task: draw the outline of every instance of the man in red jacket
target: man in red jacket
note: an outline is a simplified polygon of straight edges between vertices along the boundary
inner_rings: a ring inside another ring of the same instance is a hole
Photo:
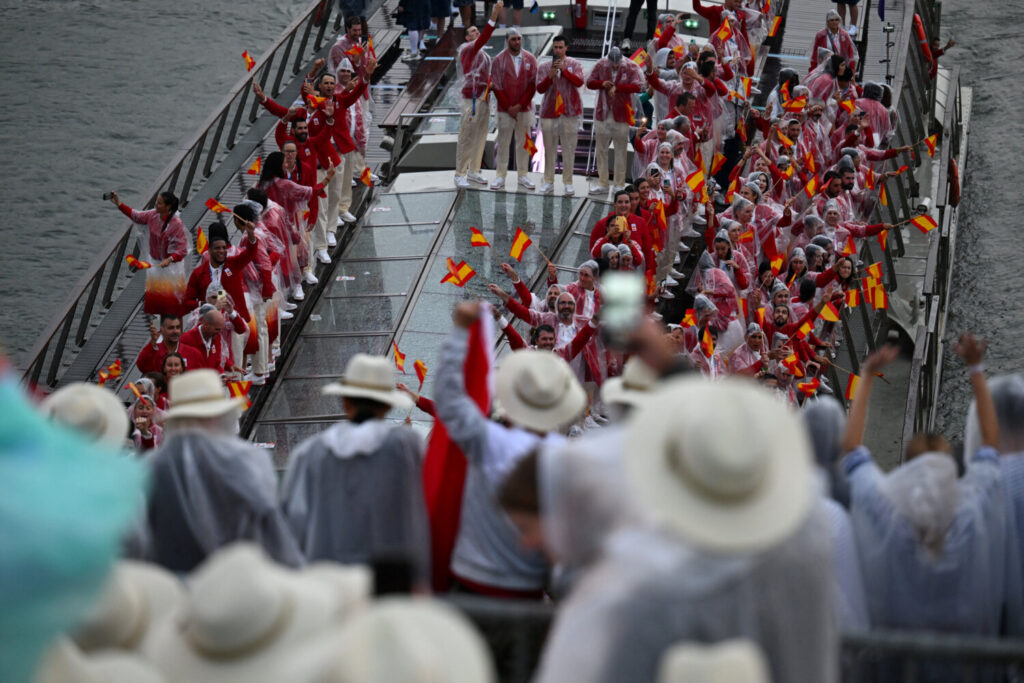
[[[185,362],[185,370],[191,370],[201,366],[201,357],[190,347],[184,347],[179,343],[182,336],[182,320],[180,316],[173,314],[166,314],[161,316],[161,325],[159,330],[151,324],[150,329],[151,341],[140,350],[136,362],[136,367],[144,374],[150,372],[162,372],[164,358],[171,353],[179,353]]]
[[[652,269],[654,263],[653,244],[649,226],[642,218],[631,212],[631,205],[630,195],[627,191],[623,190],[615,193],[613,212],[598,221],[592,229],[589,245],[591,251],[599,241],[606,236],[609,222],[614,216],[621,216],[625,218],[630,230],[629,239],[635,241],[640,247],[645,263],[645,268]]]
[[[503,6],[502,0],[498,0],[493,7],[490,18],[482,30],[470,25],[465,32],[465,41],[458,49],[456,57],[457,83],[461,93],[461,113],[459,133],[457,143],[454,182],[458,188],[468,188],[471,181],[485,186],[487,181],[480,171],[488,131],[490,110],[488,98],[490,90],[491,57],[483,50],[494,30],[497,18]]]
[[[537,91],[543,94],[540,110],[541,126],[544,142],[544,160],[543,183],[539,193],[553,194],[556,153],[560,142],[562,147],[563,179],[565,195],[574,195],[573,174],[580,118],[583,112],[580,89],[584,82],[584,72],[582,64],[578,60],[567,56],[567,38],[561,35],[554,37],[552,44],[552,59],[538,66]]]
[[[619,47],[612,47],[608,55],[597,62],[588,77],[587,84],[588,89],[599,91],[594,111],[595,151],[597,170],[597,181],[589,187],[590,194],[603,195],[607,193],[609,180],[608,165],[609,148],[613,144],[615,149],[613,189],[617,191],[625,188],[627,149],[630,124],[635,126],[637,118],[632,95],[640,92],[643,81],[642,73],[633,61],[623,58]]]
[[[498,134],[496,144],[496,177],[490,187],[495,190],[504,189],[508,167],[509,145],[515,131],[516,163],[519,185],[530,190],[535,189],[535,185],[529,178],[531,155],[526,146],[533,120],[533,107],[532,100],[536,90],[537,62],[535,56],[522,48],[522,34],[515,28],[509,28],[506,41],[506,48],[493,59],[491,67],[491,81],[497,104],[497,122]]]
[[[205,304],[200,310],[199,324],[181,337],[179,348],[184,347],[191,348],[199,357],[199,367],[214,370],[222,375],[227,369],[225,361],[228,355],[223,348],[223,339],[222,332],[226,324],[224,316],[214,305]],[[197,369],[193,367],[189,370]]]

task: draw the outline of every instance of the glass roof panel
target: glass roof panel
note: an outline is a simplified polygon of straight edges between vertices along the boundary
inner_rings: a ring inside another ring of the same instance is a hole
[[[332,297],[388,293],[405,294],[413,283],[422,263],[422,258],[412,259],[380,260],[376,261],[344,261],[337,263],[332,275],[333,280],[328,285],[323,296]]]
[[[438,222],[443,219],[456,193],[452,191],[424,192],[393,194],[379,194],[374,197],[372,206],[362,219],[361,225],[391,225],[401,223],[421,223]]]
[[[421,256],[427,253],[439,227],[439,223],[430,223],[426,224],[378,226],[359,226],[353,242],[346,251],[345,259]]]
[[[317,422],[261,423],[255,427],[252,438],[255,443],[263,445],[269,449],[276,469],[282,470],[286,468],[289,454],[303,441],[322,432],[335,425],[338,421],[319,421]],[[419,411],[414,411],[411,428],[424,439],[433,425],[433,420]],[[389,416],[396,425],[401,424],[408,410],[396,417]]]
[[[346,333],[363,332],[385,332],[389,333],[395,329],[405,304],[406,296],[368,296],[358,297],[321,298],[303,329],[304,334],[312,334],[338,332]]]
[[[291,352],[293,361],[287,372],[287,377],[316,376],[338,377],[342,375],[347,362],[352,355],[360,352],[375,355],[382,355],[389,349],[390,335],[327,337],[300,337]]]
[[[322,388],[334,380],[326,379],[287,379],[278,383],[270,403],[261,416],[262,420],[290,419],[295,417],[312,418],[341,415],[344,411],[338,396],[324,396],[321,392]]]

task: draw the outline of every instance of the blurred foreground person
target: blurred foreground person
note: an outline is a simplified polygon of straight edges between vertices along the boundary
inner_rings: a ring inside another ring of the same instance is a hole
[[[400,555],[412,563],[420,580],[429,581],[429,531],[423,495],[421,464],[423,447],[417,433],[386,418],[391,408],[411,408],[409,396],[394,389],[394,376],[390,360],[358,353],[349,360],[343,380],[324,386],[322,393],[341,397],[347,419],[302,443],[292,452],[282,491],[282,509],[307,560],[331,560],[344,563],[367,562],[384,555]]]
[[[267,553],[281,563],[294,566],[303,563],[302,555],[277,505],[277,478],[267,451],[253,446],[234,435],[244,398],[228,398],[217,374],[211,370],[196,370],[171,379],[169,390],[172,407],[168,412],[163,445],[152,454],[153,485],[148,506],[148,520],[154,561],[173,571],[188,573],[219,547],[238,540],[249,540],[262,544]]]
[[[608,539],[604,557],[582,579],[557,616],[544,653],[537,682],[655,680],[662,655],[678,641],[716,642],[737,637],[752,639],[764,650],[773,682],[838,681],[838,638],[833,607],[833,586],[827,528],[814,505],[813,473],[807,440],[795,416],[761,389],[740,381],[685,378],[665,383],[627,426],[626,439],[630,446],[624,465],[629,498],[644,521],[625,526]]]
[[[763,654],[756,644],[747,640],[735,639],[711,646],[704,646],[694,643],[682,643],[671,648],[662,658],[656,683],[770,683],[767,663]]]

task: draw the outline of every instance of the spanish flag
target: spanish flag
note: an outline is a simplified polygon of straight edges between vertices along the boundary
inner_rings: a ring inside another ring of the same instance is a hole
[[[139,260],[134,255],[128,255],[125,260],[128,265],[137,269],[142,270],[147,269],[152,267],[152,264],[146,261]]]
[[[739,180],[738,176],[735,178],[733,178],[728,187],[725,198],[726,203],[731,203],[736,192],[738,188]]]
[[[309,105],[315,109],[322,109],[327,101],[327,97],[322,97],[306,94],[306,99]]]
[[[849,376],[844,395],[847,400],[853,400],[857,390],[860,380],[859,376],[851,373]]]
[[[814,195],[817,193],[819,185],[819,181],[816,175],[805,185],[804,192],[807,197],[813,199]]]
[[[201,255],[207,252],[209,247],[207,238],[201,227],[199,227],[198,230],[196,242],[196,246],[197,252]]]
[[[475,247],[490,247],[489,242],[480,230],[475,227],[471,227],[471,245]]]
[[[672,51],[677,60],[678,59],[686,54],[687,50],[686,46],[678,45],[674,47],[673,46]]]
[[[421,360],[417,359],[414,363],[414,369],[419,381],[420,387],[421,389],[428,371],[426,364]]]
[[[713,158],[711,168],[711,175],[714,175],[718,173],[724,165],[726,161],[726,158],[723,154],[716,152]]]
[[[856,253],[856,248],[852,236],[848,235],[846,243],[844,245],[842,253],[843,256],[847,256],[852,255]]]
[[[755,312],[755,320],[760,327],[764,328],[766,311],[764,307],[759,307]]]
[[[537,148],[531,137],[527,136],[523,147],[529,154],[531,158],[537,154]]]
[[[363,169],[360,175],[359,179],[362,183],[368,187],[373,187],[372,175],[369,167],[368,166]]]
[[[884,183],[880,186],[879,195],[879,201],[882,206],[888,206],[887,196]]]
[[[749,98],[750,96],[752,85],[752,79],[749,77],[741,76],[741,92],[744,98]]]
[[[738,237],[738,241],[742,243],[751,242],[755,241],[755,235],[753,227],[748,227],[746,231],[742,232]]]
[[[556,117],[564,115],[566,111],[564,100],[560,92],[557,92],[556,95],[554,107],[554,113]]]
[[[146,402],[148,398],[144,399],[142,392],[138,388],[135,383],[131,382],[126,383],[126,387],[130,390],[137,400]]]
[[[724,19],[715,34],[718,39],[724,43],[733,37],[734,33],[732,28],[731,23],[728,19]]]
[[[262,169],[261,158],[258,156],[255,160],[250,166],[247,170],[247,175],[260,175]]]
[[[700,341],[700,349],[706,358],[710,358],[713,356],[715,347],[714,341],[709,330],[708,326],[705,326]]]
[[[852,114],[856,108],[855,104],[853,100],[842,100],[839,104],[840,108],[849,114]]]
[[[780,170],[780,174],[787,180],[792,179],[794,172],[794,166],[791,164],[784,169]]]
[[[896,175],[899,175],[908,170],[909,166],[907,165],[902,165],[895,171]]]
[[[460,288],[464,286],[476,273],[470,266],[463,261],[456,265],[450,257],[446,259],[446,266],[449,272],[442,278],[441,283],[445,283],[449,282]]]
[[[251,387],[251,381],[229,381],[227,385],[230,395],[234,398],[244,398],[246,403],[244,410],[249,408],[252,404],[248,397],[248,394]]]
[[[368,50],[371,56],[375,59],[377,59],[377,56],[375,52],[372,36],[368,36]]]
[[[782,16],[775,16],[772,21],[771,26],[768,33],[768,37],[775,37],[780,27],[782,20]]]
[[[861,293],[859,289],[850,289],[846,291],[845,302],[848,307],[853,308],[859,306],[860,303]]]
[[[937,143],[937,134],[934,134],[926,138],[923,142],[926,146],[929,156],[933,158],[934,156]]]
[[[805,170],[810,174],[816,175],[817,171],[813,153],[810,149],[804,153],[804,160]]]
[[[824,306],[819,315],[824,320],[831,322],[838,322],[840,319],[840,312],[831,301]]]
[[[392,343],[394,355],[394,362],[397,369],[404,374],[405,374],[404,366],[406,355],[400,352],[397,342],[393,341]]]
[[[350,57],[357,57],[363,54],[363,49],[360,45],[355,45],[343,53]]]
[[[639,47],[630,57],[630,60],[639,66],[643,66],[644,62],[648,55],[646,51],[643,47]]]
[[[660,38],[662,34],[661,26],[659,22],[656,26],[654,33],[654,37],[656,38]]]
[[[805,339],[808,335],[812,333],[813,329],[813,324],[808,321],[803,323],[800,327],[794,334],[798,339]]]
[[[625,103],[627,123],[632,126],[636,124],[635,111],[629,102]]]
[[[886,288],[880,285],[881,286],[874,287],[872,291],[872,303],[875,310],[884,309],[888,309],[888,298]]]
[[[782,366],[788,370],[790,374],[797,378],[803,378],[805,375],[802,365],[795,353],[792,353],[781,361]]]
[[[738,117],[736,132],[745,145],[748,141],[746,124],[742,117]]]
[[[510,256],[520,262],[526,249],[532,244],[532,241],[526,233],[522,229],[517,227],[510,252]]]
[[[874,189],[875,185],[875,175],[869,166],[865,173],[865,189],[869,190]]]
[[[685,181],[688,187],[696,194],[705,184],[705,177],[702,169],[698,167],[698,169],[686,177]]]
[[[121,375],[122,369],[121,359],[118,359],[99,371],[98,376],[98,383],[100,386],[104,385],[106,381],[117,378]]]
[[[207,208],[219,214],[224,213],[231,213],[231,209],[215,199],[211,198],[206,201],[205,204]]]
[[[887,248],[887,240],[888,230],[882,230],[877,236],[879,244],[883,251]]]
[[[687,309],[683,317],[680,322],[681,327],[692,327],[696,326],[696,314],[695,309]]]
[[[254,58],[247,51],[243,51],[242,56],[246,65],[247,71],[251,71],[254,67],[256,62]]]
[[[802,382],[797,384],[798,389],[805,397],[810,398],[816,394],[820,386],[820,380],[817,378],[813,378],[806,382]]]
[[[777,276],[781,269],[784,260],[783,256],[779,253],[774,236],[769,236],[762,245],[765,258],[769,261],[773,276]]]
[[[882,267],[880,262],[876,262],[865,268],[864,271],[867,275],[876,280],[879,281],[882,279]]]
[[[776,130],[777,137],[782,145],[787,148],[790,148],[794,145],[793,141],[784,134],[783,134],[781,130]]]
[[[926,234],[937,227],[937,223],[929,214],[921,214],[911,219],[910,223],[919,229],[922,233]]]
[[[798,97],[788,101],[783,104],[784,110],[788,112],[800,112],[807,106],[808,100],[806,96],[802,95]]]

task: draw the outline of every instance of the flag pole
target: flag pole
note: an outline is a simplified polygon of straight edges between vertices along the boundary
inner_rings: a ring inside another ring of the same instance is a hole
[[[908,219],[893,224],[893,228],[895,228],[907,224],[920,217],[930,215],[926,213],[920,213]]]
[[[532,245],[542,257],[546,262],[548,266],[553,265],[549,258],[548,258],[540,248],[537,243],[531,240]]]

